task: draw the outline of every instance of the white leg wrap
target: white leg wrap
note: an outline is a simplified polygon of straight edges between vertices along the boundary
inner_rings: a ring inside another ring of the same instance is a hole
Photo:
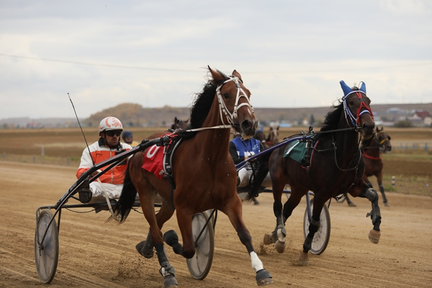
[[[252,267],[255,271],[256,272],[263,269],[263,265],[261,261],[256,253],[257,252],[252,251],[250,254]]]

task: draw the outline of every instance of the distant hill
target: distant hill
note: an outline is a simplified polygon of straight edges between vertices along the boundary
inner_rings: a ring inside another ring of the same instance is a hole
[[[134,103],[125,103],[100,111],[81,121],[82,126],[96,127],[103,118],[110,115],[120,119],[125,127],[165,127],[169,126],[173,123],[174,117],[184,120],[188,119],[190,115],[190,108],[186,107],[174,107],[166,106],[159,108],[145,108],[138,104]],[[309,122],[312,117],[315,121],[315,126],[323,121],[326,114],[333,109],[329,107],[280,108],[262,108],[254,107],[255,113],[261,125],[267,126],[271,122],[285,123],[287,125],[302,125],[305,121]],[[34,119],[23,117],[25,118],[14,118],[0,119],[0,129],[5,128],[45,128],[78,127],[77,122],[75,118],[56,118]],[[411,116],[415,110],[425,110],[432,114],[432,103],[414,103],[412,104],[378,104],[372,105],[372,109],[375,116],[376,120],[384,117],[387,119],[404,116]]]
[[[143,108],[141,105],[132,103],[124,103],[111,108],[106,109],[91,115],[91,116],[83,122],[88,126],[97,126],[103,118],[110,115],[119,118],[122,122],[124,126],[132,127],[161,126],[169,126],[172,124],[175,117],[184,120],[188,119],[190,114],[190,108],[179,108],[167,106],[160,108]]]
[[[104,110],[92,115],[83,122],[88,126],[94,126],[98,125],[99,121],[108,115],[112,115],[119,118],[125,126],[169,126],[173,123],[174,117],[184,120],[188,119],[190,115],[190,108],[185,107],[183,108],[165,106],[161,108],[143,108],[140,104],[124,103],[108,109]],[[260,108],[254,107],[255,113],[261,125],[267,126],[271,122],[287,123],[293,125],[301,124],[305,120],[310,122],[311,116],[318,123],[323,122],[328,111],[332,111],[332,107],[328,107],[315,107],[293,108]],[[387,115],[388,110],[392,108],[404,112],[404,115],[410,115],[415,110],[426,110],[432,113],[432,103],[421,103],[416,104],[379,104],[371,106],[374,113],[377,117]]]

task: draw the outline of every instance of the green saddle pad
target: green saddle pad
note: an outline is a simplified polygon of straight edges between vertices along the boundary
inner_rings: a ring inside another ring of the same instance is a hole
[[[307,151],[306,146],[306,142],[300,141],[301,140],[297,140],[290,143],[285,150],[283,157],[288,157],[300,163],[302,163],[302,161],[305,157],[306,151]]]

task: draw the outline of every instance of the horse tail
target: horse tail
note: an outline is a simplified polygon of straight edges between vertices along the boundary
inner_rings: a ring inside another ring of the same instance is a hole
[[[131,180],[129,172],[129,168],[130,162],[126,170],[125,175],[124,182],[121,195],[115,209],[117,215],[120,216],[119,219],[120,223],[124,222],[127,218],[132,207],[135,201],[137,191],[132,181]]]
[[[251,180],[251,188],[248,193],[246,200],[250,200],[253,198],[258,196],[259,192],[259,190],[263,181],[266,177],[269,171],[268,163],[270,156],[273,153],[269,152],[271,153],[265,153],[257,158],[256,160],[259,164],[258,163],[258,167],[255,172],[254,170],[254,175]]]

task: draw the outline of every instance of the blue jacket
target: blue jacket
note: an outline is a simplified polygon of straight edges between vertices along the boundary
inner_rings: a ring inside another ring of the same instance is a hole
[[[237,164],[244,160],[245,156],[249,157],[253,155],[258,154],[261,150],[261,145],[260,141],[254,138],[249,139],[244,141],[239,137],[237,137],[230,141],[230,155],[231,155],[233,159],[235,164]]]

